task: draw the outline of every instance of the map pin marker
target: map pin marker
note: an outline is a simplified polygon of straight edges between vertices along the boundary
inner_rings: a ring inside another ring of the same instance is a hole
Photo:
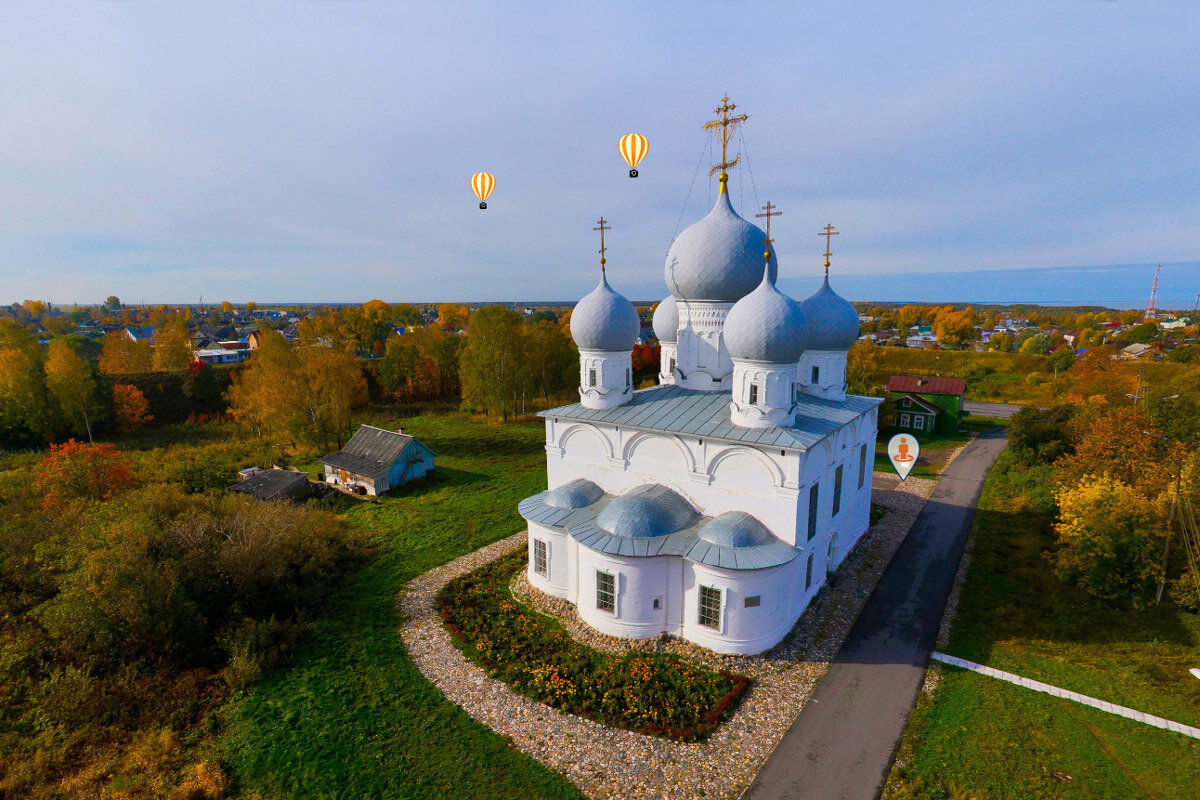
[[[889,458],[902,482],[906,479],[915,464],[920,452],[920,446],[915,437],[909,434],[900,433],[894,436],[889,440],[887,451]]]

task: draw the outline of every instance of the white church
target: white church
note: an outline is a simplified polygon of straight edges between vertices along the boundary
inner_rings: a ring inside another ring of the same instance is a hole
[[[657,306],[652,325],[661,345],[660,386],[633,391],[631,349],[639,334],[640,320],[631,302],[611,288],[606,278],[576,305],[569,324],[581,358],[580,403],[545,411],[548,490],[523,500],[518,509],[528,523],[530,585],[574,604],[581,619],[602,633],[632,639],[672,634],[721,653],[752,654],[771,648],[789,632],[818,590],[868,528],[878,399],[846,395],[846,354],[859,332],[857,311],[829,287],[827,251],[825,283],[801,304],[776,289],[777,263],[768,234],[738,215],[730,203],[725,152],[713,211],[678,235],[667,256],[664,275],[670,294]],[[723,152],[732,122],[727,97],[720,120]]]

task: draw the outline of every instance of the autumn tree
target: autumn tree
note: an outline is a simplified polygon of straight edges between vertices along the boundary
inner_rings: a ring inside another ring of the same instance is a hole
[[[292,431],[299,438],[312,443],[326,443],[331,436],[336,438],[339,448],[351,422],[351,411],[366,402],[367,396],[366,382],[359,361],[351,356],[326,348],[309,348],[300,355],[300,379],[298,387],[309,422],[303,429]]]
[[[1020,346],[1019,352],[1023,354],[1040,355],[1048,355],[1050,348],[1049,338],[1044,333],[1037,333],[1026,339]]]
[[[42,350],[36,339],[10,319],[0,319],[0,444],[28,446],[42,440],[48,431],[48,418],[44,374],[42,370]]]
[[[571,338],[554,322],[543,320],[524,327],[523,331],[525,359],[532,381],[532,391],[547,399],[573,385],[577,380],[579,365],[578,353]],[[648,368],[642,353],[643,369]]]
[[[962,347],[975,338],[975,314],[971,309],[960,311],[943,311],[938,314],[934,330],[939,344]]]
[[[55,401],[69,430],[73,433],[86,433],[90,443],[93,439],[91,421],[95,413],[97,385],[90,368],[71,348],[66,342],[55,338],[48,346],[44,368],[46,388]]]
[[[253,357],[240,369],[234,373],[228,393],[231,413],[235,420],[249,428],[260,438],[265,434],[289,429],[295,426],[290,406],[299,393],[297,382],[299,362],[295,352],[281,334],[271,329],[263,329]]]
[[[72,439],[62,444],[53,444],[35,472],[34,484],[43,499],[43,507],[50,508],[68,499],[86,499],[103,501],[136,485],[133,462],[113,446],[106,444],[86,444]]]
[[[447,302],[438,305],[438,324],[448,331],[460,330],[465,328],[471,315],[465,306]]]
[[[466,345],[461,356],[460,371],[464,403],[490,414],[499,413],[504,421],[517,404],[520,390],[526,380],[521,319],[515,311],[501,306],[485,306],[470,317],[470,330]]]
[[[846,372],[846,391],[850,394],[866,396],[878,396],[883,393],[878,378],[881,367],[881,359],[878,346],[868,339],[854,342],[847,353]]]
[[[195,359],[192,340],[182,324],[172,324],[158,330],[155,338],[154,353],[154,370],[181,372]]]
[[[128,433],[144,427],[152,421],[153,417],[149,412],[149,404],[145,396],[136,386],[125,384],[113,384],[113,408],[119,430],[123,433]]]
[[[104,304],[107,308],[113,311],[119,310],[122,306],[121,300],[115,295],[110,295],[105,299]]]
[[[1170,445],[1163,441],[1144,408],[1130,405],[1114,407],[1100,401],[1078,408],[1065,427],[1074,452],[1057,462],[1064,485],[1071,485],[1093,476],[1107,476],[1126,484],[1148,497],[1153,497],[1166,488],[1174,474],[1172,466],[1179,461],[1169,450]]]
[[[99,360],[99,370],[105,374],[118,374],[141,373],[152,371],[153,355],[151,345],[148,341],[134,341],[125,331],[114,331],[105,334]]]
[[[1161,556],[1167,532],[1166,521],[1157,505],[1127,484],[1112,476],[1090,477],[1055,494],[1060,513],[1055,527],[1059,548],[1052,556],[1056,575],[1061,579],[1074,583],[1092,595],[1108,600],[1128,600],[1136,606],[1147,605],[1163,576]]]

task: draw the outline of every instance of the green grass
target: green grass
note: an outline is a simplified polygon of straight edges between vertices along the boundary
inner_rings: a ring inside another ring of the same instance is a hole
[[[448,417],[405,418],[403,426],[437,452],[437,474],[427,481],[386,496],[380,505],[337,498],[352,524],[371,535],[377,551],[370,563],[347,582],[296,654],[292,665],[271,675],[238,700],[230,710],[223,751],[236,783],[235,796],[273,798],[534,798],[581,798],[569,782],[515,749],[448,701],[417,671],[398,639],[394,598],[402,583],[431,568],[522,529],[515,503],[545,487],[544,431],[539,423],[496,428]]]
[[[1105,603],[1055,579],[1043,554],[1052,545],[1051,519],[1030,503],[1027,494],[1046,472],[1030,471],[1006,452],[987,480],[976,519],[975,546],[947,653],[1193,726],[1200,726],[1200,683],[1186,671],[1200,663],[1200,616],[1167,604],[1137,614]],[[965,671],[949,669],[932,699],[921,701],[900,752],[907,766],[895,769],[886,797],[1073,798],[1193,798],[1200,781],[1200,742]],[[1074,777],[1065,783],[1052,777],[1055,770]]]

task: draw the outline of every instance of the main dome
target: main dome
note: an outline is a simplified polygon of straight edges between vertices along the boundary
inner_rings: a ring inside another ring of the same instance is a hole
[[[674,297],[683,300],[734,302],[752,291],[762,276],[762,252],[766,236],[762,230],[739,216],[732,208],[727,191],[721,191],[713,208],[707,216],[687,228],[675,239],[668,252],[665,267],[666,284]],[[771,279],[775,279],[777,266],[773,247],[770,262]]]
[[[755,290],[738,301],[728,313],[724,326],[724,338],[730,356],[735,359],[771,363],[797,362],[809,343],[810,324],[800,304],[777,289],[771,279],[765,275]]]
[[[817,292],[803,301],[801,305],[809,325],[809,335],[808,348],[812,350],[848,350],[859,336],[860,329],[858,313],[850,303],[831,289],[827,274],[823,284]]]
[[[677,342],[678,326],[678,307],[674,295],[669,295],[660,302],[655,310],[652,321],[653,328],[656,337],[660,343],[673,343]]]
[[[641,323],[640,318],[631,302],[611,288],[607,282],[606,276],[602,276],[601,281],[595,289],[579,301],[573,310],[570,321],[571,335],[579,349],[614,352],[630,351],[639,337]]]

